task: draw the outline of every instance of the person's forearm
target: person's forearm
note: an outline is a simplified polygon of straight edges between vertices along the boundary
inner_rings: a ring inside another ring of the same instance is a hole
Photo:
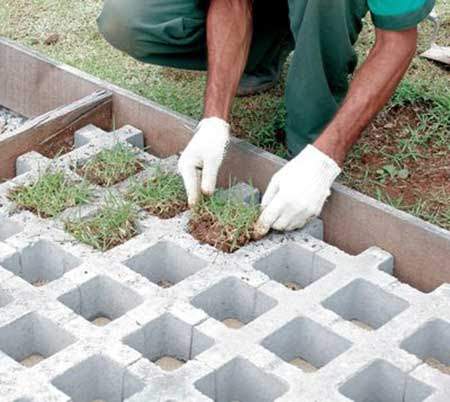
[[[355,76],[351,84],[348,94],[341,107],[332,121],[313,145],[334,159],[338,164],[342,165],[349,150],[358,139],[366,127],[387,102],[404,75],[415,53],[417,37],[417,29],[413,29],[402,32],[390,32],[377,30],[377,40],[367,59]]]
[[[218,117],[224,120],[228,120],[233,100],[236,94],[238,86],[246,64],[252,36],[252,0],[211,0],[208,10],[207,21],[208,74],[205,99],[204,117]]]

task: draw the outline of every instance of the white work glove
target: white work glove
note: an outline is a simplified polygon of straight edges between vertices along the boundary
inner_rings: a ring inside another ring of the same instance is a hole
[[[331,185],[340,173],[341,170],[335,161],[312,145],[308,145],[301,153],[289,162],[273,176],[262,200],[262,212],[255,226],[256,237],[263,237],[271,228],[281,231],[288,231],[301,228],[314,217],[319,215],[327,198],[330,194]]]
[[[211,195],[215,192],[218,173],[226,152],[227,146],[230,140],[230,127],[228,123],[221,119],[216,117],[212,117],[201,120],[197,127],[195,134],[181,155],[178,164],[178,169],[183,179],[187,194],[189,207],[195,205],[200,198],[200,194]]]

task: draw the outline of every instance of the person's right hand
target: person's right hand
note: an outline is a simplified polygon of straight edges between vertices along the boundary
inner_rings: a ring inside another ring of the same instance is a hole
[[[183,179],[188,198],[188,203],[190,207],[197,203],[200,198],[201,193],[208,195],[212,195],[215,191],[218,173],[220,167],[224,158],[230,138],[230,127],[228,123],[221,119],[216,117],[212,117],[201,120],[197,127],[195,134],[181,155],[178,164],[178,169]]]

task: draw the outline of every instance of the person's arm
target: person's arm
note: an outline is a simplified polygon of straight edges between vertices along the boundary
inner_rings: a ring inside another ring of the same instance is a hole
[[[417,28],[399,32],[376,29],[376,42],[364,64],[356,74],[351,84],[347,96],[335,117],[319,138],[315,141],[314,146],[335,160],[338,164],[342,165],[348,152],[370,122],[388,101],[407,70],[416,51],[417,35]]]
[[[358,139],[365,128],[387,102],[404,75],[416,51],[417,37],[417,28],[398,32],[376,29],[376,42],[368,57],[353,79],[348,94],[339,110],[332,121],[312,146],[310,145],[274,175],[262,200],[262,213],[256,225],[257,236],[263,236],[272,228],[279,230],[293,230],[303,227],[311,218],[320,214],[326,199],[330,194],[331,185],[339,174],[347,153]]]
[[[252,35],[252,0],[211,0],[207,12],[207,39],[208,61],[208,76],[205,97],[204,115],[192,139],[182,154],[179,161],[179,170],[184,180],[190,206],[194,205],[200,198],[200,193],[211,195],[215,190],[218,172],[224,156],[230,135],[228,120],[234,98],[247,61]]]

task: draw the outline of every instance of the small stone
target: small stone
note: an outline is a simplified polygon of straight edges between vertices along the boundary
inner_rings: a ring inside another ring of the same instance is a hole
[[[46,38],[44,42],[46,46],[54,45],[59,42],[60,38],[60,35],[56,33],[53,33]]]

